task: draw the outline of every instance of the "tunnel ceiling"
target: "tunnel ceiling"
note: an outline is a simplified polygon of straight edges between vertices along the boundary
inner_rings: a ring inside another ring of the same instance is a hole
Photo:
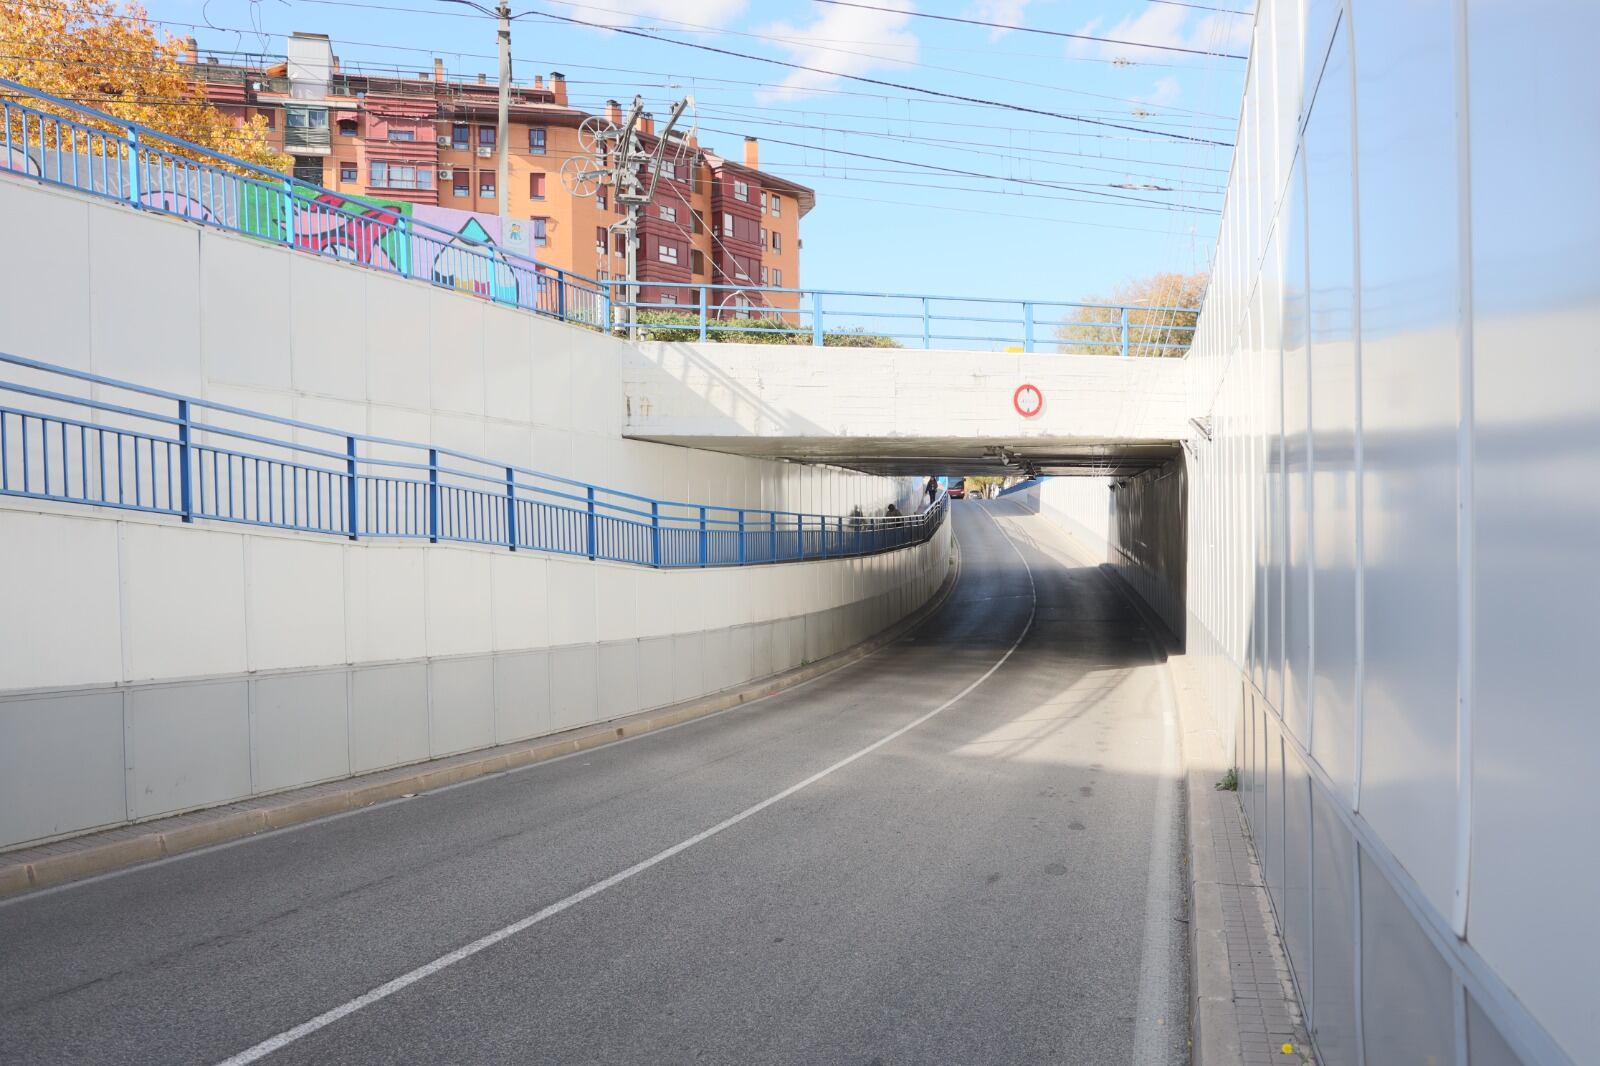
[[[1129,476],[1168,462],[1179,454],[1180,446],[1171,441],[1105,442],[1031,437],[1013,440],[961,437],[840,438],[684,436],[657,437],[629,434],[630,438],[739,455],[797,462],[830,464],[882,475],[986,475],[1032,473],[1044,475]]]

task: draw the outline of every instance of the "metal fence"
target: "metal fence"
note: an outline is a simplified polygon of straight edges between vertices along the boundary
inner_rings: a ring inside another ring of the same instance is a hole
[[[916,515],[884,517],[837,516],[660,500],[579,482],[445,448],[359,434],[251,411],[0,353],[0,494],[124,509],[319,533],[349,538],[403,538],[494,545],[665,568],[719,566],[870,555],[926,542],[944,519],[948,504],[943,496]]]
[[[610,318],[609,291],[599,283],[477,239],[402,214],[380,204],[349,196],[184,141],[0,78],[0,169],[134,206],[445,287],[595,329]]]
[[[989,349],[1131,356],[1177,356],[1189,350],[1199,309],[741,285],[640,283],[691,295],[690,304],[630,298],[626,281],[591,279],[400,213],[392,208],[272,171],[0,78],[0,169],[134,206],[415,279],[597,330],[640,326],[645,336],[667,340],[737,340],[817,346]]]
[[[907,347],[927,349],[1007,349],[1019,351],[1154,357],[1181,356],[1189,349],[1199,310],[1195,308],[1028,300],[706,284],[688,286],[651,283],[648,288],[669,288],[692,295],[691,303],[630,300],[623,282],[602,281],[611,291],[609,303],[619,325],[638,320],[642,337],[678,341],[740,340],[761,343],[840,347]]]

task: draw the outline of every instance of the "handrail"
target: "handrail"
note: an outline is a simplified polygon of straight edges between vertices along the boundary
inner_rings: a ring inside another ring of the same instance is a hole
[[[602,332],[632,326],[669,339],[711,341],[743,334],[814,346],[1003,346],[1023,351],[1168,356],[1186,352],[1193,335],[1195,308],[967,296],[786,288],[781,286],[640,281],[637,286],[695,294],[695,305],[630,298],[629,282],[586,276],[387,208],[374,198],[337,192],[6,79],[0,79],[0,171],[10,170],[96,196],[433,284]],[[1006,316],[954,312],[952,305],[1017,309]],[[682,321],[651,322],[651,313],[678,313]],[[12,99],[27,98],[73,117],[64,117]],[[1088,312],[1080,321],[1058,315],[1063,310]]]
[[[348,432],[0,352],[0,362],[47,379],[40,385],[0,377],[0,393],[36,401],[27,407],[0,401],[0,494],[116,508],[335,535],[348,538],[410,538],[535,550],[663,568],[721,566],[872,555],[927,541],[942,522],[949,503],[943,495],[915,515],[874,517],[832,515],[655,499],[427,444]],[[76,395],[50,383],[80,382],[127,395],[112,397]]]

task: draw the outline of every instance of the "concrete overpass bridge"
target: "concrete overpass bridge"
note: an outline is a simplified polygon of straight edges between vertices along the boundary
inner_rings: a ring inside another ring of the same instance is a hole
[[[921,350],[834,350],[814,299],[813,347],[627,341],[592,328],[616,313],[615,290],[411,226],[395,259],[318,257],[306,236],[349,221],[347,209],[79,118],[62,125],[7,86],[0,347],[5,353],[0,539],[0,913],[0,1058],[232,1062],[557,1060],[1183,1062],[1259,1061],[1282,1042],[1322,1063],[1585,1063],[1600,1045],[1593,993],[1597,721],[1586,666],[1600,514],[1600,382],[1592,368],[1597,213],[1527,191],[1527,174],[1590,174],[1600,147],[1584,109],[1595,14],[1569,6],[1306,4],[1262,3],[1212,283],[1186,358],[1163,360],[976,350]],[[915,478],[930,466],[1077,473],[998,503],[917,509]],[[1231,768],[1238,803],[1210,788]]]

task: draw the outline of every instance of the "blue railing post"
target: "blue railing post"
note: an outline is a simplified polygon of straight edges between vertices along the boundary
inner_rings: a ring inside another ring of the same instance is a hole
[[[348,516],[348,536],[351,541],[358,539],[358,488],[356,439],[354,435],[347,435],[346,505]]]
[[[130,126],[125,133],[128,143],[126,173],[127,199],[136,207],[141,205],[142,197],[141,191],[140,152],[141,147],[138,129]],[[41,126],[41,160],[43,157],[43,134]]]
[[[611,283],[608,279],[599,281],[601,299],[602,303],[600,328],[603,333],[610,334],[612,327],[613,312]]]
[[[746,541],[746,512],[742,507],[738,512],[738,561],[741,565],[745,563],[747,558]]]
[[[797,514],[796,519],[797,535],[796,539],[797,545],[797,558],[803,560],[805,556],[804,529],[804,516]]]
[[[651,505],[651,549],[652,565],[659,569],[662,565],[661,548],[661,536],[659,506],[659,501],[652,500]]]
[[[822,295],[814,291],[811,295],[812,299],[812,345],[820,347],[825,346],[825,335],[823,321]]]
[[[703,567],[708,564],[708,540],[707,517],[707,509],[703,504],[699,509],[699,565]]]
[[[930,301],[926,296],[921,299],[922,307],[922,340],[924,349],[931,349],[931,324]]]
[[[296,235],[295,231],[296,223],[296,201],[292,181],[286,177],[282,183],[285,243],[292,248],[296,246]]]
[[[1034,305],[1030,302],[1023,302],[1024,351],[1030,353],[1034,351]]]
[[[557,303],[558,319],[566,321],[566,303],[567,281],[565,272],[557,269]]]
[[[597,557],[597,538],[595,496],[595,490],[594,486],[588,486],[586,493],[586,556],[592,560]]]
[[[178,402],[178,424],[180,475],[180,507],[183,521],[188,523],[193,521],[193,510],[191,468],[191,429],[189,401],[181,398]]]
[[[856,527],[855,546],[855,553],[858,555],[864,554],[864,533],[865,523],[858,523]]]
[[[1129,353],[1129,325],[1128,318],[1129,310],[1127,306],[1123,306],[1120,310],[1120,355],[1125,358]]]
[[[437,543],[439,536],[439,512],[440,514],[438,455],[438,448],[430,448],[428,452],[429,472],[428,521],[428,535],[430,543]]]
[[[701,285],[699,293],[699,341],[706,342],[708,333],[708,285]]]
[[[515,486],[515,468],[508,465],[505,469],[506,483],[506,511],[507,539],[510,550],[516,551],[518,546]]]

